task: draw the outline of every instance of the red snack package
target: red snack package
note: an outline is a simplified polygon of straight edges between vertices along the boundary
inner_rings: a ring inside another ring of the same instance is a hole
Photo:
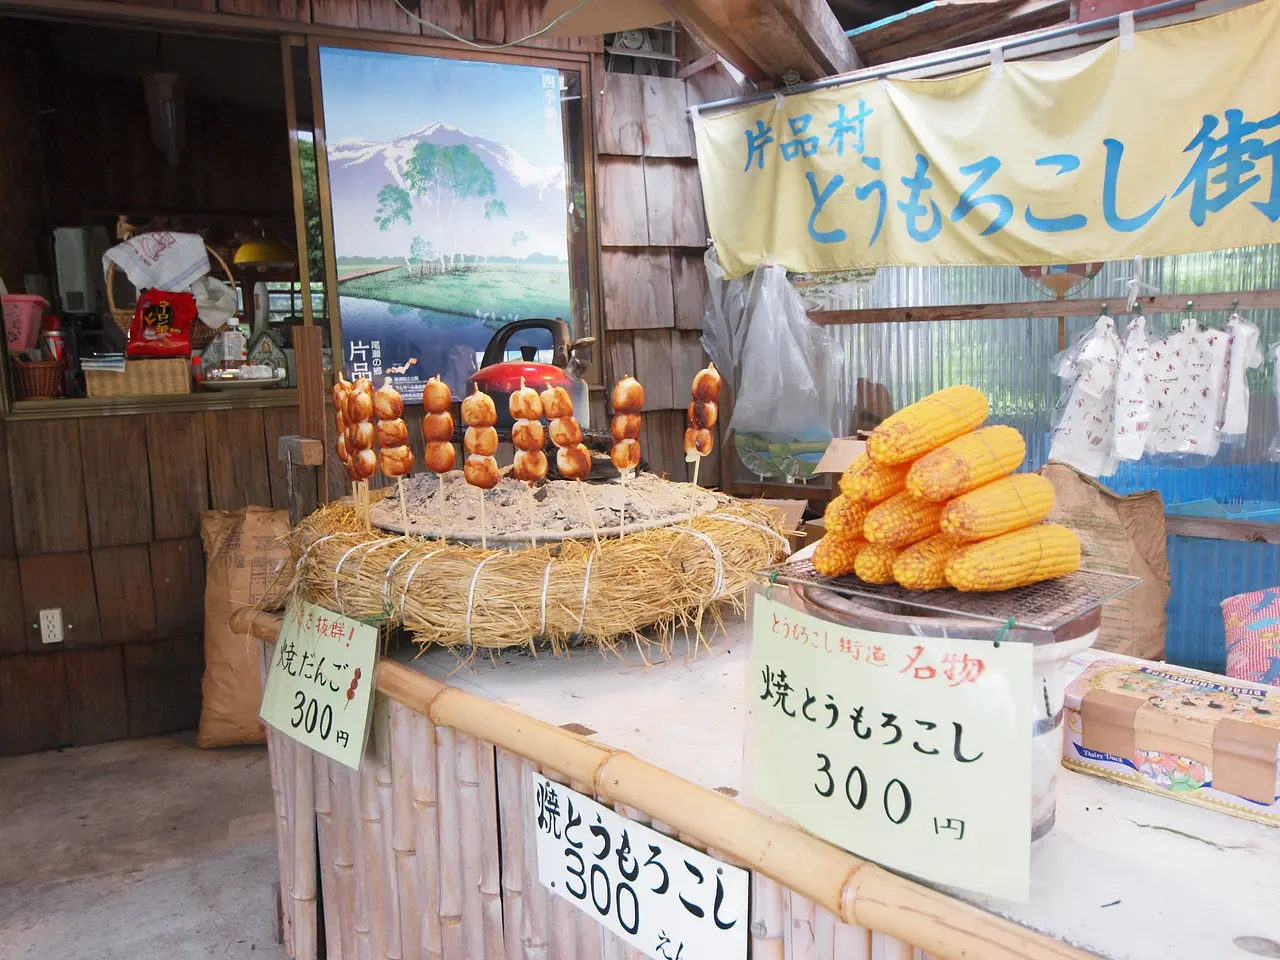
[[[196,303],[193,295],[185,292],[170,292],[148,289],[140,295],[135,310],[126,353],[127,357],[176,357],[189,356],[191,351],[191,331],[197,315]]]

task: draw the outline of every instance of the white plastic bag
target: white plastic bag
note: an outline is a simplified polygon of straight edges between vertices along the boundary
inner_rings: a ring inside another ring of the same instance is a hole
[[[734,431],[735,447],[744,463],[756,475],[807,479],[835,433],[837,393],[843,377],[843,356],[837,343],[809,319],[803,303],[781,266],[763,265],[747,276],[727,282],[712,250],[706,256],[709,279],[710,301],[704,322],[704,347],[733,387],[734,405],[728,428]]]
[[[221,328],[236,314],[238,307],[236,291],[229,283],[210,276],[206,276],[194,282],[190,290],[195,297],[199,319],[209,327],[215,329]]]
[[[1064,381],[1064,389],[1055,414],[1049,458],[1069,465],[1090,476],[1105,477],[1114,473],[1118,464],[1113,454],[1113,443],[1116,385],[1123,345],[1109,316],[1101,316],[1091,328],[1080,335],[1069,349],[1055,357],[1054,372]]]
[[[1280,341],[1270,347],[1269,351],[1272,364],[1272,375],[1277,405],[1277,412],[1280,416]],[[1270,460],[1280,462],[1280,431],[1278,431],[1271,444],[1268,452]]]
[[[1136,461],[1142,457],[1150,426],[1151,408],[1145,367],[1149,345],[1146,317],[1140,316],[1132,320],[1127,331],[1116,384],[1113,449],[1116,459]]]
[[[1256,325],[1245,320],[1237,315],[1233,315],[1228,322],[1229,345],[1226,367],[1226,388],[1223,394],[1218,425],[1223,443],[1232,444],[1243,442],[1248,431],[1250,395],[1247,378],[1247,370],[1259,368],[1265,360],[1260,342],[1260,330]]]

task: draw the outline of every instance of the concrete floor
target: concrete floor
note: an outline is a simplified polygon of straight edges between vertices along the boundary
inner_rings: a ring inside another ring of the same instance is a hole
[[[278,880],[273,803],[265,747],[197,751],[189,734],[57,751],[0,760],[0,960],[287,960],[274,938],[272,883]]]

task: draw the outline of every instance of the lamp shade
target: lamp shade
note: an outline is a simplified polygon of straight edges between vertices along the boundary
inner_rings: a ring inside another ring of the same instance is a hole
[[[293,266],[296,262],[296,256],[293,250],[285,245],[263,237],[256,237],[246,241],[235,251],[234,262],[237,266],[254,266],[283,268]]]

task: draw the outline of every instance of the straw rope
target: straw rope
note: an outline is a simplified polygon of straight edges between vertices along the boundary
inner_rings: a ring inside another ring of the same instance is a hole
[[[761,506],[720,496],[718,508],[685,524],[629,532],[625,538],[602,537],[598,550],[588,539],[530,548],[493,551],[421,537],[387,536],[384,531],[363,529],[349,503],[331,503],[304,520],[292,533],[292,595],[325,605],[337,602],[346,615],[408,629],[420,643],[488,649],[524,646],[541,636],[558,652],[574,641],[603,644],[647,630],[665,650],[681,630],[702,635],[704,613],[712,627],[719,624],[718,602],[741,607],[753,572],[782,558],[785,542],[778,514]],[[479,565],[484,564],[483,603],[477,600],[475,587]]]

